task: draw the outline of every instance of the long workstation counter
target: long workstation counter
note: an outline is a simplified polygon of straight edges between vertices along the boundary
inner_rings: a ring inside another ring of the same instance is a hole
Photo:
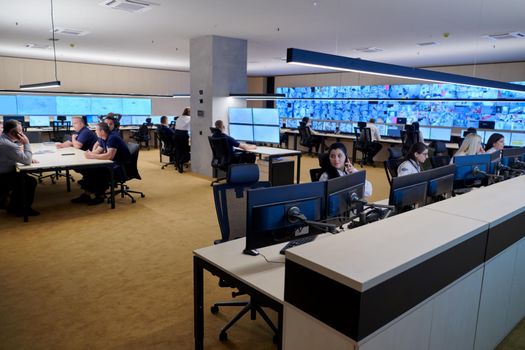
[[[525,177],[519,177],[421,208],[287,251],[285,272],[283,349],[318,349],[322,347],[334,349],[493,349],[525,314]]]

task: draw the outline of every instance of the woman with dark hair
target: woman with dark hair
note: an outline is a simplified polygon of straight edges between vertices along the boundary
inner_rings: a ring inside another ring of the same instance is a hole
[[[422,142],[418,142],[411,146],[404,162],[400,164],[397,170],[398,176],[403,176],[422,172],[421,166],[426,160],[428,157],[428,149],[426,145]]]
[[[489,138],[485,146],[485,152],[489,154],[502,151],[504,147],[505,143],[504,137],[502,134],[498,133],[493,133]]]
[[[338,177],[348,175],[360,171],[353,167],[348,158],[347,150],[344,144],[337,142],[329,146],[328,153],[328,161],[323,163],[322,165],[324,172],[320,175],[319,181],[324,181]],[[369,197],[372,193],[372,186],[370,182],[366,180],[365,185],[364,197]]]

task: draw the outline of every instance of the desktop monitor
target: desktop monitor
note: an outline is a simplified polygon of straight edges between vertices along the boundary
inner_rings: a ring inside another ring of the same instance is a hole
[[[389,137],[396,138],[400,138],[401,136],[401,130],[399,127],[395,126],[388,126],[387,131],[387,136]]]
[[[344,176],[342,176],[325,181],[326,185],[327,200],[326,203],[326,216],[328,219],[332,219],[340,224],[343,224],[349,221],[351,212],[356,206],[357,202],[363,198],[366,178],[366,171],[360,171],[355,173]]]
[[[375,125],[378,130],[380,135],[383,136],[387,136],[388,126],[384,124],[375,124]]]
[[[525,145],[525,133],[512,132],[510,141],[505,140],[505,143],[508,144],[513,147],[524,147]]]
[[[298,184],[247,190],[246,248],[244,252],[249,254],[252,250],[267,246],[292,240],[298,238],[321,233],[322,230],[311,228],[293,213],[300,212],[305,220],[316,221],[324,220],[325,214],[325,206],[324,208],[326,190],[324,182],[314,182],[310,183]]]
[[[423,138],[426,140],[430,140],[431,138],[431,130],[433,130],[429,127],[420,127],[419,130],[423,134]]]
[[[396,124],[406,125],[407,123],[407,118],[403,117],[398,117],[396,120]]]
[[[15,120],[19,122],[20,124],[24,124],[25,120],[25,117],[23,116],[14,116],[4,115],[3,120],[5,122],[11,120]]]
[[[253,124],[252,108],[238,108],[230,107],[229,110],[229,123],[238,124]]]
[[[148,118],[151,118],[151,123],[155,125],[161,124],[160,123],[161,116],[151,116]]]
[[[277,109],[267,108],[252,108],[253,116],[253,124],[270,125],[279,126],[279,115]]]
[[[88,124],[96,124],[100,122],[99,116],[97,115],[86,115]]]
[[[410,209],[414,206],[420,204],[425,204],[427,195],[427,181],[425,176],[420,173],[419,173],[392,178],[392,182],[390,190],[389,204],[395,207],[397,212],[402,212]]]
[[[354,126],[352,122],[340,122],[339,126],[340,132],[340,133],[345,134],[352,134],[354,129]]]
[[[489,154],[480,154],[478,155],[472,155],[458,156],[453,158],[453,161],[456,166],[455,175],[455,187],[465,187],[465,185],[469,185],[471,181],[479,179],[483,177],[483,172],[487,173],[490,171],[491,155]],[[466,184],[465,181],[469,181]]]
[[[432,128],[430,132],[430,136],[429,139],[432,140],[439,141],[450,142],[451,138],[451,129],[449,128]]]
[[[519,164],[524,160],[523,158],[525,155],[525,148],[521,147],[522,148],[507,148],[502,150],[501,157],[501,164],[505,166],[511,167],[520,166]]]
[[[253,142],[269,143],[280,144],[280,130],[279,126],[269,126],[253,125]]]
[[[494,129],[495,127],[495,121],[479,121],[478,124],[478,128],[483,129]]]
[[[253,142],[254,140],[254,132],[253,125],[231,124],[229,126],[229,135],[237,140],[242,141]]]
[[[32,127],[49,127],[50,125],[50,117],[48,116],[29,116],[29,126]]]
[[[133,125],[133,121],[131,116],[122,116],[119,122],[120,124],[120,126],[128,126]]]
[[[455,165],[453,164],[448,165],[422,172],[428,181],[427,186],[427,196],[435,199],[441,196],[451,194],[453,193],[455,170]]]
[[[131,116],[131,125],[143,125],[145,122],[146,124],[146,119],[150,117],[144,116]],[[122,126],[122,121],[121,124]]]

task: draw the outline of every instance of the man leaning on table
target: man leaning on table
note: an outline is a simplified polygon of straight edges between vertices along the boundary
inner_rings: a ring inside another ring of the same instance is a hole
[[[131,155],[127,146],[118,133],[111,132],[109,126],[105,123],[98,123],[96,127],[96,133],[98,137],[98,147],[92,151],[86,150],[85,157],[89,159],[110,160],[115,162],[113,168],[115,179],[123,178],[123,173],[120,167],[119,163],[128,162],[131,160]],[[80,196],[71,200],[74,203],[86,203],[90,205],[96,205],[104,202],[105,193],[109,187],[110,175],[106,168],[94,168],[92,169],[84,169],[82,173],[84,178],[80,181],[81,187],[85,192]]]
[[[30,207],[33,202],[37,181],[26,173],[20,173],[16,171],[16,164],[21,163],[25,165],[29,165],[38,161],[32,159],[32,153],[30,144],[28,138],[22,133],[22,127],[18,121],[14,120],[8,120],[3,123],[3,131],[0,137],[0,205],[5,204],[2,198],[7,198],[10,191],[11,192],[9,204],[7,206],[7,211],[17,216],[23,216],[23,204],[22,189],[25,184],[25,201],[28,216],[36,216],[40,213]]]
[[[72,147],[83,150],[83,151],[92,150],[94,145],[97,141],[97,137],[94,132],[90,130],[87,126],[87,120],[82,116],[74,116],[72,119],[72,124],[74,131],[70,140],[57,144],[57,148],[61,148]]]

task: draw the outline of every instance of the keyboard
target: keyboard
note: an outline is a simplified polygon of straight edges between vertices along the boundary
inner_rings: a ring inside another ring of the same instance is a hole
[[[317,237],[314,235],[310,236],[308,236],[296,239],[289,242],[281,249],[279,253],[283,255],[284,255],[286,250],[293,247],[299,246],[306,243],[312,242]]]

